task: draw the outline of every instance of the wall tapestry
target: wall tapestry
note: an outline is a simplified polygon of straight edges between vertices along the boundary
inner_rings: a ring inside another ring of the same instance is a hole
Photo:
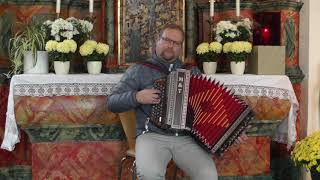
[[[133,0],[124,0],[120,1],[119,8],[120,17],[119,22],[118,39],[119,45],[118,50],[119,54],[118,58],[120,65],[130,64],[141,61],[151,56],[153,49],[155,43],[157,39],[157,35],[162,26],[169,23],[175,23],[180,25],[184,28],[184,0],[143,0],[139,1]]]

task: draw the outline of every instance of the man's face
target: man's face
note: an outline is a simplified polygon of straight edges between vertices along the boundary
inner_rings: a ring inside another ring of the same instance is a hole
[[[179,30],[173,29],[166,29],[158,40],[156,46],[156,52],[157,56],[158,56],[166,60],[166,61],[170,61],[174,60],[180,56],[182,51],[182,47],[183,39],[182,34]]]

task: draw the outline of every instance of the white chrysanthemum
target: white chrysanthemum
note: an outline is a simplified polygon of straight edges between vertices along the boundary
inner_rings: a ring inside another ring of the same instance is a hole
[[[228,37],[234,38],[238,36],[239,33],[237,32],[229,32],[231,33],[226,33],[225,36]]]
[[[73,32],[67,31],[63,32],[62,31],[61,36],[69,40],[73,38]]]
[[[54,37],[56,41],[60,41],[60,36],[59,35],[55,35]]]
[[[252,22],[247,18],[235,22],[233,21],[222,21],[218,22],[214,30],[215,32],[215,37],[216,41],[220,42],[224,42],[227,40],[231,39],[235,39],[242,36],[241,32],[239,31],[239,27],[242,27],[246,29],[249,33],[249,34],[253,34],[251,32]]]
[[[60,36],[70,39],[72,39],[69,32],[71,31],[72,32],[74,28],[73,27],[72,23],[60,18],[54,21],[51,26],[51,36],[55,37],[55,40],[60,41]],[[60,34],[58,33],[63,32]]]
[[[218,34],[215,38],[216,41],[221,43],[222,39],[223,40],[221,36],[219,35]]]
[[[73,31],[72,30],[73,35],[75,35],[80,34],[80,33],[75,27]]]
[[[237,27],[236,25],[231,23],[231,21],[220,21],[217,25],[216,30],[216,34],[220,34],[225,31],[237,31]]]
[[[49,20],[48,20],[43,23],[43,24],[47,26],[48,26],[52,25],[53,21]]]
[[[242,20],[236,23],[238,24],[235,25],[245,27],[246,30],[251,31],[252,25],[252,23],[249,18],[246,18]]]
[[[91,32],[93,28],[93,24],[91,22],[84,20],[79,20],[79,24],[80,22],[82,32],[87,33]]]
[[[69,17],[65,20],[72,23],[77,23],[78,21],[78,19],[74,17],[70,16],[72,17]]]

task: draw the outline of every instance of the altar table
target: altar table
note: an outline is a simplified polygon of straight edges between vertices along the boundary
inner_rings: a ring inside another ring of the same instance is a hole
[[[61,75],[49,74],[39,75],[24,74],[13,76],[10,85],[10,91],[8,99],[5,135],[1,147],[10,151],[14,149],[14,145],[19,142],[19,133],[17,123],[28,135],[32,144],[32,176],[36,179],[54,177],[59,171],[61,176],[67,174],[72,177],[94,177],[98,179],[105,176],[114,178],[117,166],[126,148],[125,139],[118,116],[108,111],[106,105],[107,96],[111,93],[113,87],[120,81],[122,74],[101,74],[97,75],[79,74]],[[270,168],[270,150],[269,145],[272,137],[274,141],[285,143],[290,147],[296,141],[296,112],[298,108],[298,103],[288,76],[268,75],[244,75],[216,74],[208,77],[214,78],[222,83],[250,105],[256,113],[256,120],[252,122],[253,126],[248,132],[251,138],[244,144],[232,147],[221,157],[214,157],[220,176],[239,176],[244,175],[249,176],[269,173]],[[87,175],[75,172],[74,168],[85,169]],[[89,171],[90,166],[95,170]],[[109,170],[104,169],[109,166]],[[48,161],[52,163],[45,164]],[[242,163],[241,167],[237,165]]]

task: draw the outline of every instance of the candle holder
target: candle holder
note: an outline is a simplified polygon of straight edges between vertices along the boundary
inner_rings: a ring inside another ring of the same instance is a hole
[[[56,13],[56,19],[60,18],[60,13]]]
[[[90,12],[89,14],[89,18],[93,19],[92,18],[94,17],[93,12]]]
[[[89,16],[85,19],[87,20],[93,24],[94,24],[96,18],[93,13],[94,12],[89,12]],[[93,37],[93,31],[91,31],[90,35],[90,39],[94,38]]]
[[[212,42],[214,39],[214,16],[213,16],[208,19],[210,20],[207,20],[208,24],[209,24],[209,28],[210,30],[208,36],[209,36],[209,40]]]

